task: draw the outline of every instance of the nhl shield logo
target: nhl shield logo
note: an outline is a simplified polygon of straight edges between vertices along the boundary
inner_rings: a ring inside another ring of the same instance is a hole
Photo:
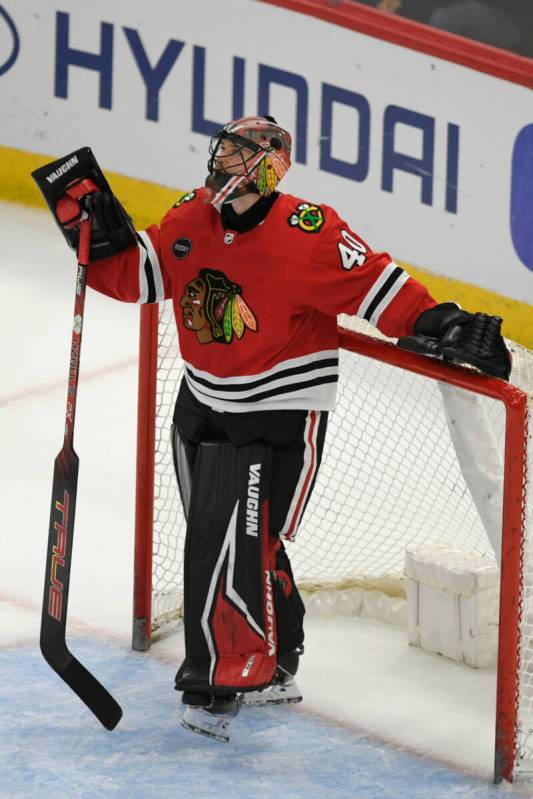
[[[224,242],[227,246],[228,245],[232,244],[235,238],[235,233],[231,232],[226,232],[224,236]]]

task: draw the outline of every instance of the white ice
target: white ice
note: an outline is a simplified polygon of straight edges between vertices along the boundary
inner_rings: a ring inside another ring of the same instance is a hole
[[[53,778],[38,782],[45,754],[51,758],[50,739],[70,731],[76,740],[77,777],[63,796],[181,796],[180,784],[187,784],[198,797],[233,795],[217,781],[233,753],[246,758],[254,777],[249,780],[241,763],[234,795],[310,797],[323,795],[360,797],[417,796],[417,768],[405,767],[414,776],[407,794],[395,787],[396,756],[427,764],[427,796],[481,797],[530,794],[527,787],[491,787],[494,744],[495,671],[475,670],[409,647],[404,629],[347,617],[308,620],[306,649],[298,679],[306,700],[300,708],[273,710],[235,722],[236,743],[228,750],[180,730],[172,678],[184,649],[180,633],[157,644],[147,656],[130,653],[132,597],[138,308],[113,301],[89,291],[87,296],[75,445],[81,461],[69,606],[69,636],[81,646],[89,669],[93,652],[101,680],[120,689],[123,673],[125,716],[115,733],[103,732],[38,656],[38,640],[53,461],[61,447],[76,262],[48,213],[0,202],[0,250],[2,373],[0,388],[2,559],[0,578],[0,653],[3,670],[2,714],[10,720],[9,735],[0,727],[0,797],[52,796]],[[154,793],[140,787],[124,759],[160,764],[161,781],[153,774]],[[106,767],[122,775],[121,789],[110,778],[105,789],[97,777],[104,744],[113,754]],[[314,752],[332,752],[327,743],[335,737],[339,759],[329,775]],[[460,782],[445,793],[438,776],[447,766]],[[381,782],[368,779],[371,750],[380,764]],[[360,762],[351,779],[352,792],[340,776],[353,763]],[[60,762],[69,762],[68,742]],[[256,782],[259,765],[264,766],[262,781]],[[25,768],[12,766],[23,756]],[[12,776],[2,789],[6,772]]]

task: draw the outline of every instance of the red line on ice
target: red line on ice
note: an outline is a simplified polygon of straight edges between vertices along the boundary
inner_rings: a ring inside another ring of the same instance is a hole
[[[29,399],[33,397],[51,394],[67,386],[64,377],[55,381],[48,383],[30,387],[11,395],[0,396],[0,408],[6,407],[9,404]],[[88,371],[84,375],[80,377],[80,383],[88,382],[109,374],[123,370],[137,364],[138,360],[136,356],[129,359],[100,368]]]

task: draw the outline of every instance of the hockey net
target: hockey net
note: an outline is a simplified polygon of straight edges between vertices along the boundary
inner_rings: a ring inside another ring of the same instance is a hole
[[[509,778],[520,768],[533,769],[533,421],[526,423],[533,415],[533,353],[511,342],[513,369],[510,384],[402,350],[354,317],[340,318],[340,376],[336,409],[330,416],[321,470],[297,538],[288,548],[297,581],[306,598],[322,594],[329,607],[350,602],[348,588],[366,588],[404,597],[403,570],[406,549],[435,542],[461,548],[493,560],[502,553],[502,577],[498,679],[498,731],[496,776]],[[179,620],[182,606],[182,560],[185,526],[174,471],[170,435],[173,409],[182,370],[172,304],[142,307],[141,324],[134,629],[133,648],[148,649],[152,637]]]

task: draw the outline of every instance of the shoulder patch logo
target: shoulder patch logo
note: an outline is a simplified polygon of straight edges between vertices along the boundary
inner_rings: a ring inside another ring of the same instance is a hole
[[[193,190],[181,196],[176,202],[173,207],[176,208],[180,206],[181,204],[189,202],[195,199],[196,195],[196,191]]]
[[[183,294],[179,302],[182,312],[182,318],[185,329],[194,332],[200,345],[215,342],[230,345],[234,339],[241,340],[247,330],[258,332],[258,322],[253,312],[244,299],[241,286],[233,282],[222,272],[209,269],[201,269],[198,276],[185,285]]]
[[[319,206],[307,203],[302,203],[297,206],[296,211],[291,214],[286,222],[292,227],[297,227],[304,232],[309,233],[315,233],[319,231],[323,225],[325,221],[324,213]]]

